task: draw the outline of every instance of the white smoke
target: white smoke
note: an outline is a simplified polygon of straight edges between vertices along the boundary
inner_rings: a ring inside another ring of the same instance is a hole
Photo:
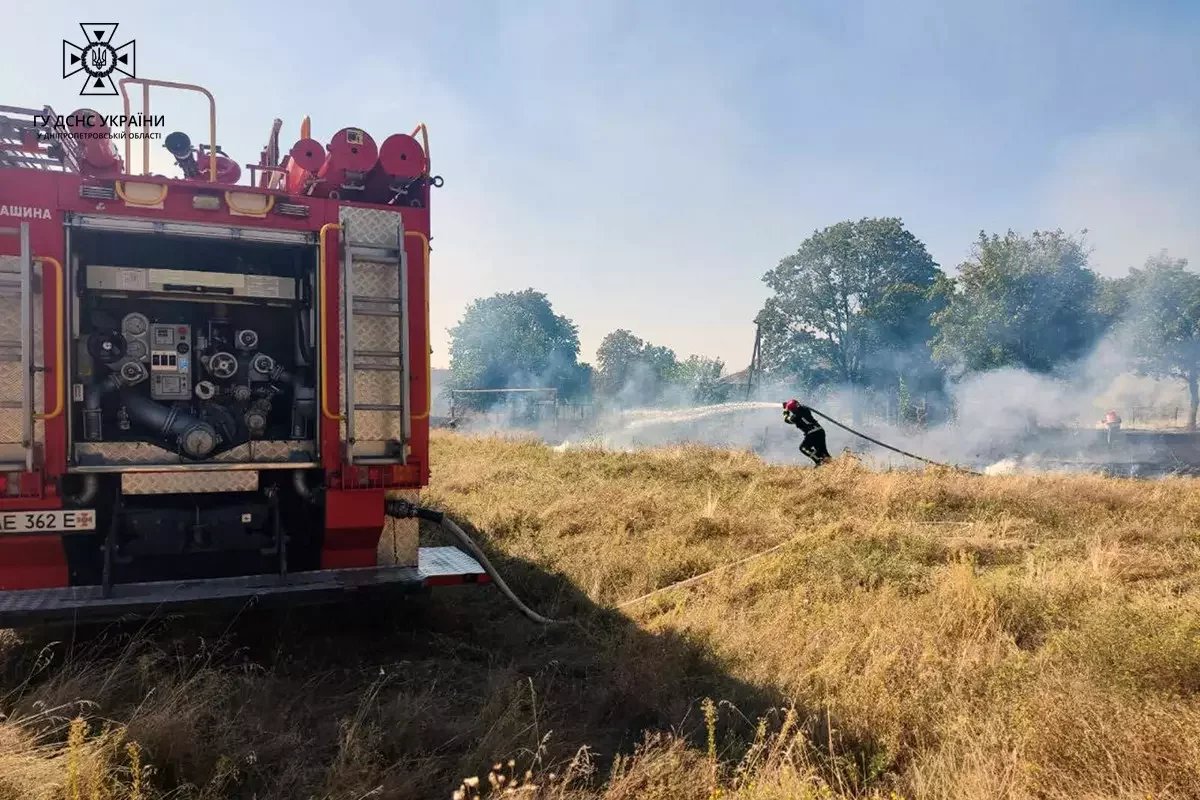
[[[1167,402],[1167,423],[1182,423],[1180,413],[1187,414],[1186,394],[1172,383],[1133,379],[1120,341],[1115,334],[1102,341],[1089,357],[1057,375],[1041,375],[1013,367],[970,375],[949,389],[956,417],[927,427],[899,422],[894,412],[889,418],[869,410],[879,408],[878,396],[843,386],[808,395],[783,386],[762,387],[753,399],[701,406],[679,406],[677,397],[656,406],[630,409],[603,408],[577,419],[543,420],[533,425],[515,426],[499,420],[468,424],[463,430],[480,434],[537,436],[560,452],[584,447],[626,451],[671,445],[696,444],[752,451],[771,463],[812,465],[798,450],[802,434],[782,421],[782,403],[792,396],[867,436],[925,458],[995,474],[1088,470],[1103,464],[1108,471],[1136,473],[1140,464],[1161,457],[1148,445],[1125,445],[1110,451],[1101,420],[1109,409],[1120,409],[1126,420],[1139,403]],[[879,468],[923,468],[923,464],[822,420],[831,454],[849,451],[863,462]],[[858,423],[854,422],[854,409],[869,409]]]

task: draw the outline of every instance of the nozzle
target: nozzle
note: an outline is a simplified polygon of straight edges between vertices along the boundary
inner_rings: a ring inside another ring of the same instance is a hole
[[[189,136],[181,131],[176,131],[165,137],[164,148],[168,150],[175,159],[177,164],[183,171],[186,177],[193,177],[199,173]]]
[[[181,131],[177,131],[167,135],[164,142],[164,147],[177,159],[185,158],[191,154],[191,146],[190,137],[185,133]]]

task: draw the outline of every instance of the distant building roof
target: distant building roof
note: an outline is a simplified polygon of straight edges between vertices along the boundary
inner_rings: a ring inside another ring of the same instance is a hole
[[[746,385],[750,374],[750,367],[738,372],[722,377],[719,382],[723,384],[736,385]]]

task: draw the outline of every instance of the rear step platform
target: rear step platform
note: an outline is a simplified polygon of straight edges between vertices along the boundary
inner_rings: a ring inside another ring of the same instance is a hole
[[[50,622],[91,621],[183,611],[186,607],[237,606],[253,601],[256,606],[334,603],[345,596],[370,592],[414,590],[426,587],[489,582],[484,568],[473,558],[456,547],[419,547],[418,566],[393,566],[298,572],[282,576],[271,574],[211,579],[114,584],[107,598],[99,585],[43,589],[0,591],[0,629],[23,627]]]

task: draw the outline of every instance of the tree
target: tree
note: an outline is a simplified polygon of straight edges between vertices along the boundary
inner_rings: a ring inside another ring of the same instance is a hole
[[[579,343],[577,326],[569,318],[555,314],[546,294],[530,289],[518,292],[500,293],[473,301],[458,324],[450,330],[450,385],[455,389],[556,388],[562,396],[574,396],[587,392],[591,368],[578,363]]]
[[[1190,403],[1188,429],[1195,430],[1200,403],[1200,275],[1187,270],[1187,259],[1172,259],[1164,252],[1148,259],[1143,269],[1131,269],[1129,279],[1131,287],[1126,322],[1137,372],[1158,378],[1171,377],[1183,380],[1189,388]]]
[[[815,232],[762,278],[773,292],[758,318],[763,330],[762,347],[764,367],[769,372],[797,377],[801,383],[832,382],[857,386],[875,386],[897,391],[899,376],[910,375],[913,385],[940,379],[925,344],[932,334],[928,319],[941,302],[935,290],[943,276],[922,242],[905,229],[899,218],[866,218],[855,221],[844,221]]]
[[[685,392],[692,403],[711,404],[724,402],[728,397],[730,387],[719,380],[725,367],[721,359],[714,359],[696,355],[692,355],[677,366],[675,381]]]
[[[1099,278],[1088,268],[1088,255],[1081,241],[1058,230],[1048,232],[1034,231],[1031,238],[1024,238],[1010,230],[1002,237],[981,232],[971,259],[959,266],[960,276],[951,282],[948,306],[932,315],[937,332],[933,342],[933,354],[940,363],[956,367],[960,371],[980,371],[1014,365],[1045,374],[1064,361],[1074,360],[1088,352],[1104,329],[1104,316],[1098,312]]]
[[[666,347],[656,346],[644,341],[626,329],[618,329],[605,336],[597,351],[597,389],[602,395],[626,403],[645,404],[657,401],[665,389],[676,380],[679,365],[674,351]]]
[[[630,380],[633,367],[638,361],[646,343],[626,329],[618,329],[605,336],[597,351],[596,357],[597,369],[595,381],[597,392],[608,397],[613,397],[620,393]]]
[[[1134,279],[1132,275],[1122,278],[1106,278],[1099,275],[1095,303],[1095,312],[1100,332],[1108,332],[1118,325],[1128,312],[1134,288]]]

